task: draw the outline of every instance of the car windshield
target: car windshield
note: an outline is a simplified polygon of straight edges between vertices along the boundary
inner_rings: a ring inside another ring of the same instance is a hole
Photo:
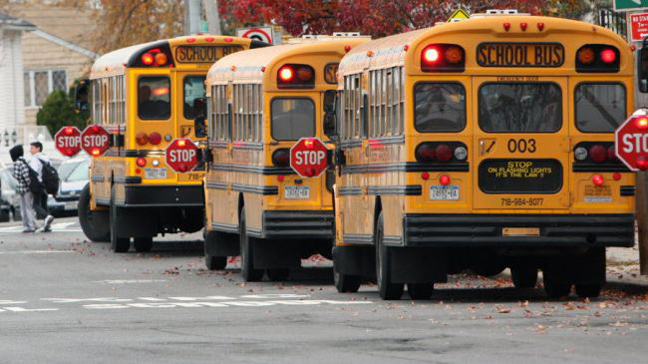
[[[85,181],[89,180],[89,175],[88,162],[89,161],[85,160],[76,165],[78,166],[71,172],[66,180],[67,182],[82,181],[86,180]]]
[[[3,189],[10,190],[15,190],[16,184],[17,186],[17,182],[15,179],[11,174],[11,172],[9,168],[7,168],[0,171],[0,178],[2,186]]]
[[[72,162],[68,162],[61,164],[61,165],[58,170],[59,177],[62,181],[66,181],[69,176],[82,161],[76,161]]]

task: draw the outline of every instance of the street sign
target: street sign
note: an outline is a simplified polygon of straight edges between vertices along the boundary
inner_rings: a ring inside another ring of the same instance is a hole
[[[615,137],[616,155],[631,171],[648,170],[648,110],[644,109],[640,109],[624,122],[615,132]]]
[[[318,138],[301,138],[290,150],[290,165],[295,172],[302,177],[318,177],[327,169],[327,158],[328,150],[325,144]]]
[[[451,15],[447,21],[448,22],[455,22],[468,19],[470,18],[470,14],[469,14],[465,11],[462,9],[458,9]]]
[[[192,140],[184,138],[185,139],[176,139],[166,148],[166,164],[176,172],[181,173],[191,172],[198,164],[198,149]]]
[[[65,126],[58,131],[55,135],[55,146],[60,153],[68,157],[71,157],[77,154],[81,151],[81,133],[79,129],[73,126]]]
[[[81,135],[81,146],[85,152],[89,155],[93,157],[98,157],[103,155],[110,147],[110,135],[102,126],[95,124],[88,126]]]
[[[273,43],[273,31],[272,27],[256,27],[258,28],[240,29],[237,30],[237,35],[240,37],[246,38],[263,42],[272,45]]]
[[[614,11],[628,11],[641,10],[648,9],[648,0],[614,0]]]
[[[631,28],[631,37],[633,42],[641,42],[646,37],[648,37],[648,13],[643,13],[639,14],[630,14]]]

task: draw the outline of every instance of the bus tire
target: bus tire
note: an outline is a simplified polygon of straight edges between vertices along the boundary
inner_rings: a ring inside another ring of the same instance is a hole
[[[261,281],[263,277],[264,271],[259,269],[255,269],[253,264],[254,244],[256,239],[249,237],[246,230],[245,207],[242,207],[239,218],[239,226],[240,250],[241,272],[243,279],[247,282],[254,282]]]
[[[288,268],[275,268],[273,269],[268,269],[266,270],[266,274],[271,281],[279,282],[282,281],[287,281],[290,273],[290,269]]]
[[[206,255],[205,258],[205,262],[207,269],[213,271],[220,270],[224,270],[227,265],[227,257],[220,256]]]
[[[376,276],[379,293],[384,300],[399,300],[404,292],[404,283],[393,283],[391,275],[392,266],[391,249],[385,246],[383,237],[384,233],[383,215],[382,210],[377,217],[375,232],[376,260]]]
[[[339,272],[334,269],[334,283],[336,288],[339,293],[356,293],[359,289],[361,285],[361,277],[358,275],[352,275],[344,274]]]
[[[549,298],[556,299],[562,298],[567,296],[571,293],[572,283],[565,280],[560,273],[549,270],[543,271],[543,276],[544,288],[546,293]]]
[[[133,245],[136,251],[137,252],[141,253],[150,252],[153,246],[153,239],[151,238],[134,238],[133,241]]]
[[[430,299],[433,293],[434,285],[430,283],[407,283],[407,290],[410,297],[414,300],[426,300]]]
[[[111,248],[113,252],[118,253],[123,253],[127,252],[130,248],[130,239],[127,237],[119,237],[117,233],[117,228],[118,208],[115,203],[115,187],[113,186],[111,191],[110,212],[110,224]]]
[[[582,298],[596,298],[600,295],[602,288],[602,284],[575,284],[575,290],[577,295]]]
[[[537,284],[538,272],[537,268],[533,267],[516,267],[511,269],[511,275],[513,284],[516,288],[521,289],[535,288],[536,284]]]
[[[94,242],[110,242],[110,217],[108,211],[91,211],[90,207],[91,197],[88,183],[86,186],[81,191],[78,204],[78,212],[80,225],[86,237]]]

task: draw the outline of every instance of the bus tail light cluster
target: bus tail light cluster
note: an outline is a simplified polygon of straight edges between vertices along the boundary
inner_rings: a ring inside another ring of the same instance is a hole
[[[616,47],[608,45],[594,44],[588,44],[579,49],[576,55],[576,71],[586,73],[609,73],[618,72],[620,68],[620,52]]]
[[[158,145],[162,142],[162,137],[160,133],[156,132],[151,132],[153,133],[148,134],[145,132],[138,132],[136,135],[136,140],[137,144],[141,145],[145,145],[149,143],[153,145]]]
[[[421,54],[421,69],[425,72],[463,72],[465,68],[465,51],[461,46],[452,44],[431,44],[424,48]]]
[[[433,163],[438,162],[445,163],[454,161],[463,162],[467,160],[468,152],[466,147],[463,143],[451,142],[446,143],[444,142],[426,142],[418,145],[415,151],[415,157],[419,162],[428,163]]]
[[[618,160],[616,156],[615,148],[613,143],[581,143],[574,149],[574,157],[577,162],[592,162],[596,164],[602,164],[606,162],[614,162]]]
[[[290,150],[288,149],[279,149],[274,152],[273,153],[271,158],[272,160],[273,165],[274,165],[278,167],[288,167],[290,164]]]
[[[277,76],[277,80],[278,88],[283,89],[288,89],[292,88],[299,89],[303,89],[314,88],[315,80],[315,72],[312,66],[300,64],[287,64],[278,69]]]
[[[174,63],[168,45],[158,45],[153,48],[144,50],[137,52],[129,62],[129,67],[143,67],[147,68],[160,67],[174,67]]]

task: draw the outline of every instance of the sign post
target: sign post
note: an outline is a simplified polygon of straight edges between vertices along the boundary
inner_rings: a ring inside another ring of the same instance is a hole
[[[185,173],[190,172],[198,165],[198,149],[191,139],[182,138],[184,139],[176,139],[170,144],[166,150],[166,164],[178,173]]]
[[[621,11],[631,11],[648,9],[648,0],[614,0],[614,10],[618,12]]]
[[[77,127],[71,126],[65,126],[58,131],[55,135],[55,146],[60,153],[67,157],[71,157],[77,154],[81,151],[81,133]]]
[[[318,177],[326,170],[328,163],[328,150],[323,142],[318,138],[301,138],[290,150],[290,165],[295,172],[302,177],[309,178]]]

